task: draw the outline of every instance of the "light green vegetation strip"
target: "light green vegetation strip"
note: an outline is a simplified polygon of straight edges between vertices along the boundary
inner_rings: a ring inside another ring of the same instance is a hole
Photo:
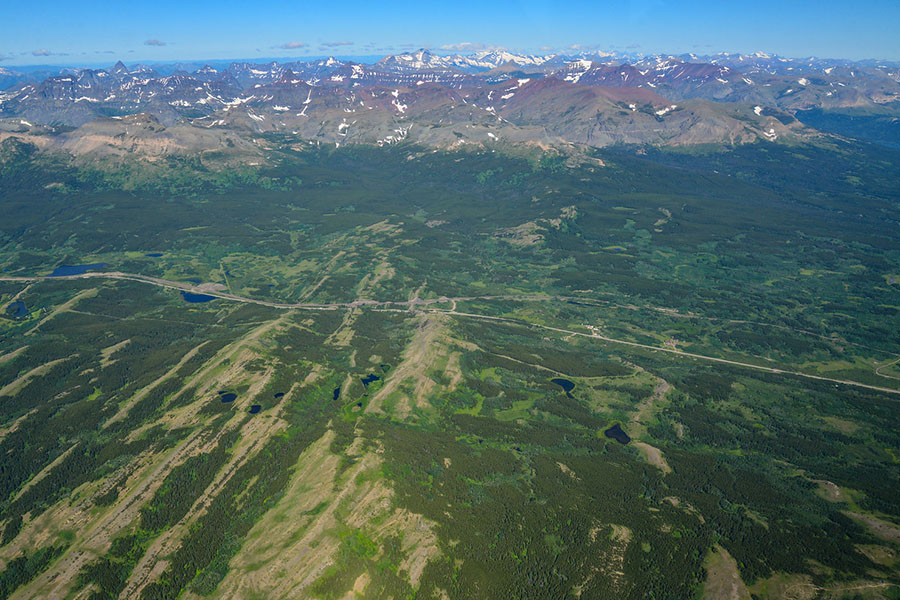
[[[656,346],[612,338],[594,333],[589,334],[550,326],[513,319],[452,311],[439,311],[451,315],[504,322],[545,329],[569,335],[578,336],[644,349],[669,353],[686,357],[758,370],[775,374],[781,374],[858,387],[883,392],[900,395],[900,390],[870,385],[859,382],[826,377],[800,372],[770,367],[692,353],[672,348]]]
[[[515,300],[520,301],[550,301],[558,298],[546,295],[510,295],[422,299],[418,298],[404,301],[387,301],[357,300],[352,302],[324,304],[304,303],[290,304],[264,301],[217,291],[178,282],[141,275],[118,272],[96,272],[70,276],[42,277],[0,277],[0,281],[32,282],[46,280],[66,280],[96,278],[136,281],[166,288],[204,294],[226,300],[255,304],[280,309],[330,310],[365,307],[387,309],[392,306],[422,306],[463,301]],[[586,333],[514,319],[461,312],[453,310],[434,310],[443,314],[509,323],[540,328],[572,336],[578,336],[647,350],[658,351],[690,358],[762,371],[774,374],[788,375],[893,394],[900,395],[900,390],[806,373],[698,354],[661,346],[656,346],[608,337],[595,333]]]

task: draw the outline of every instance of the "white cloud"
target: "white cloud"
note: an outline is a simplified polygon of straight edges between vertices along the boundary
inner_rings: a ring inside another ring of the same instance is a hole
[[[494,50],[499,47],[482,43],[464,42],[460,42],[462,43],[446,44],[441,46],[439,49],[449,51],[473,51]]]
[[[567,47],[569,50],[578,51],[590,51],[600,49],[603,44],[595,43],[593,44],[573,44]]]
[[[68,53],[56,52],[52,52],[46,49],[40,49],[36,50],[32,50],[30,54],[37,57],[58,56],[68,56]],[[24,52],[20,54],[24,55],[28,53]]]

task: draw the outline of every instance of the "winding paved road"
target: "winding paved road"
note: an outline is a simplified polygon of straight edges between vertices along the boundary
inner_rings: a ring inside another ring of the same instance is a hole
[[[486,320],[496,320],[563,333],[572,336],[579,336],[627,346],[679,355],[690,358],[731,365],[763,371],[775,374],[791,375],[805,378],[857,387],[900,395],[900,390],[870,385],[859,382],[832,378],[795,371],[742,362],[688,352],[668,347],[651,345],[608,337],[595,333],[586,333],[502,317],[497,317],[452,311],[438,311],[447,314]]]
[[[30,283],[44,281],[92,279],[106,279],[134,281],[196,294],[202,294],[222,299],[287,310],[335,310],[347,308],[372,307],[400,307],[423,306],[459,301],[494,300],[549,301],[557,297],[546,295],[493,295],[449,298],[445,297],[426,299],[416,298],[404,301],[380,301],[364,299],[340,303],[280,303],[250,298],[209,288],[203,285],[194,285],[189,283],[173,281],[149,276],[115,271],[111,272],[90,272],[76,275],[58,276],[0,277],[0,281]]]
[[[363,307],[386,310],[428,306],[437,304],[454,303],[462,301],[489,300],[544,301],[576,299],[562,296],[540,295],[495,295],[460,297],[443,297],[427,299],[416,298],[404,301],[380,301],[361,299],[350,302],[336,303],[281,303],[255,299],[191,284],[142,275],[113,271],[109,272],[90,272],[82,274],[65,276],[0,277],[0,281],[29,283],[53,280],[107,279],[133,281],[154,285],[165,288],[210,296],[221,299],[287,310],[334,310]],[[505,322],[553,331],[571,336],[578,336],[614,344],[678,355],[689,358],[722,364],[726,364],[776,374],[786,375],[900,395],[900,389],[881,387],[850,380],[845,380],[693,353],[668,347],[651,345],[608,337],[594,332],[586,333],[509,318],[460,312],[454,308],[449,310],[431,309],[444,314],[484,320]]]

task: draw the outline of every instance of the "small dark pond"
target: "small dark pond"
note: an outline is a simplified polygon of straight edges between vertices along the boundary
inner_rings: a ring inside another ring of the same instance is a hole
[[[572,305],[590,307],[595,308],[598,306],[595,304],[593,304],[585,302],[581,302],[573,300],[567,300],[566,303]]]
[[[231,392],[221,391],[219,393],[221,401],[224,403],[228,403],[232,402],[237,398],[237,394]]]
[[[95,264],[73,265],[63,265],[55,268],[53,272],[48,276],[52,277],[67,276],[80,275],[94,269],[98,269],[104,267],[107,263],[93,263]]]
[[[333,400],[336,400],[340,397],[341,389],[342,388],[338,387],[334,389],[333,394]]]
[[[256,414],[260,412],[261,410],[261,405],[255,404],[250,407],[249,412],[251,414]]]
[[[146,253],[145,256],[147,257],[158,258],[163,256],[163,253],[159,253],[153,252],[155,253]]]
[[[616,441],[621,444],[627,444],[632,440],[621,428],[620,424],[617,423],[611,427],[607,429],[603,432],[605,437],[612,439]]]
[[[274,394],[274,398],[276,398],[276,399],[284,397],[285,393],[283,392],[278,392]]]
[[[208,302],[215,299],[217,297],[205,294],[200,294],[183,291],[182,290],[181,294],[184,300],[190,303],[201,303]]]
[[[572,396],[570,392],[575,388],[575,383],[567,379],[561,378],[552,378],[551,382],[561,387],[565,392],[567,396],[571,398]]]
[[[361,380],[365,388],[367,388],[369,384],[380,380],[382,378],[373,374],[369,374],[364,377]]]
[[[29,314],[25,303],[20,301],[17,301],[12,303],[7,307],[6,312],[7,315],[17,319],[26,317]]]

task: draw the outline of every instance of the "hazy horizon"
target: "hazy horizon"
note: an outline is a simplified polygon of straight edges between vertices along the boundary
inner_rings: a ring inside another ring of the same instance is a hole
[[[185,4],[162,0],[151,7],[133,4],[115,11],[99,1],[73,4],[53,0],[39,5],[8,6],[0,30],[0,65],[30,66],[39,64],[100,63],[107,57],[132,62],[156,62],[180,60],[222,60],[241,55],[249,60],[299,58],[333,54],[360,56],[397,53],[425,47],[442,52],[469,52],[494,47],[535,54],[595,50],[682,54],[686,53],[709,54],[722,50],[745,54],[760,51],[793,57],[819,56],[851,59],[900,60],[900,36],[896,35],[896,23],[900,21],[900,3],[872,0],[850,4],[836,0],[789,2],[761,0],[752,6],[704,3],[696,0],[674,3],[661,0],[589,2],[571,1],[563,7],[539,0],[481,4],[469,0],[427,8],[408,1],[379,7],[353,0],[341,6],[340,13],[315,6],[285,6],[266,0],[255,3],[252,8],[207,2]]]
[[[17,69],[28,71],[59,68],[109,68],[121,61],[125,66],[141,65],[169,65],[183,63],[218,65],[225,65],[235,62],[251,62],[255,63],[274,62],[284,63],[293,62],[309,62],[331,58],[363,64],[370,64],[387,56],[416,52],[424,49],[436,55],[444,56],[459,55],[465,57],[482,51],[478,50],[450,51],[425,47],[407,48],[393,52],[366,54],[325,54],[282,56],[259,56],[255,57],[231,56],[214,58],[206,57],[179,57],[167,59],[138,58],[110,56],[107,60],[66,60],[38,63],[24,63],[2,62],[0,68]],[[726,50],[701,52],[641,52],[633,50],[565,50],[541,52],[530,52],[491,46],[490,50],[503,51],[523,55],[548,56],[552,55],[571,56],[586,54],[597,54],[602,58],[603,54],[640,57],[653,56],[683,56],[691,54],[701,57],[712,57],[720,55],[742,55],[747,56],[759,53],[796,60],[807,59],[862,62],[867,61],[881,61],[889,63],[900,63],[900,59],[877,57],[849,58],[841,56],[811,55],[801,55],[793,56],[770,52],[761,49],[746,53]]]

